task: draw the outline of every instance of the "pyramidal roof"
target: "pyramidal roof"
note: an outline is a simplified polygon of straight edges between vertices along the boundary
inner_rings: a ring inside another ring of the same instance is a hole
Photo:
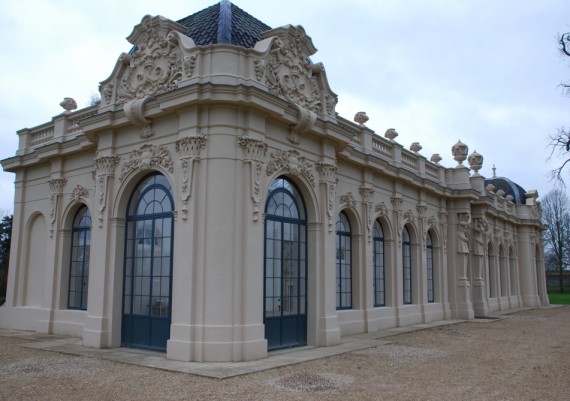
[[[227,0],[223,0],[218,3],[182,19],[176,22],[188,28],[186,35],[193,39],[196,45],[226,44],[230,44],[247,48],[253,48],[256,43],[262,39],[261,34],[272,28],[255,18]]]

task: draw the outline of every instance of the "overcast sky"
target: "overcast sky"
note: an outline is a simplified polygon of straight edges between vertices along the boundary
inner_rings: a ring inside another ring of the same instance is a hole
[[[559,127],[570,125],[570,98],[562,97],[559,83],[570,78],[570,60],[561,56],[557,47],[557,35],[570,30],[570,2],[566,0],[441,0],[310,0],[265,1],[235,0],[234,4],[270,26],[302,25],[318,50],[311,60],[324,63],[331,88],[338,94],[337,112],[351,121],[357,111],[365,111],[370,119],[366,125],[381,135],[389,128],[396,128],[399,134],[397,141],[406,147],[417,140],[424,147],[420,153],[428,158],[438,152],[447,168],[455,165],[450,152],[451,146],[459,139],[485,157],[482,175],[490,177],[493,163],[497,168],[497,175],[510,178],[528,190],[537,189],[542,197],[554,186],[547,175],[561,160],[546,161],[549,155],[548,139]],[[91,95],[98,91],[98,84],[109,76],[120,54],[132,48],[125,38],[147,13],[177,20],[211,5],[216,1],[161,0],[101,0],[97,1],[59,0],[20,0],[0,2],[0,53],[3,59],[0,77],[0,160],[14,156],[18,145],[17,129],[36,127],[63,111],[58,103],[65,97],[74,97],[80,107],[86,106]],[[0,210],[13,211],[13,174],[1,172],[0,177]]]

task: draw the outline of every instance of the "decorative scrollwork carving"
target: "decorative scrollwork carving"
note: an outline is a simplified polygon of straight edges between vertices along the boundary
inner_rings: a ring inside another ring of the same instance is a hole
[[[62,196],[64,187],[67,183],[67,179],[63,177],[57,177],[49,180],[50,195],[50,237],[53,237],[54,227],[55,223],[57,219],[58,203],[58,199]]]
[[[149,144],[144,144],[140,149],[132,151],[128,159],[124,164],[121,170],[121,175],[119,179],[122,181],[130,172],[140,169],[148,168],[154,166],[160,166],[169,172],[173,173],[173,162],[170,153],[166,147],[162,145],[158,146],[154,146]]]
[[[305,157],[300,155],[299,151],[293,150],[284,151],[282,150],[276,150],[271,153],[272,160],[267,165],[266,172],[268,176],[273,174],[278,171],[285,171],[295,175],[299,175],[304,177],[315,187],[315,180],[312,171],[313,166],[311,162],[307,161]]]
[[[89,196],[89,190],[81,185],[77,185],[74,189],[71,194],[70,199],[75,201],[75,202],[79,201],[80,198],[87,199]]]

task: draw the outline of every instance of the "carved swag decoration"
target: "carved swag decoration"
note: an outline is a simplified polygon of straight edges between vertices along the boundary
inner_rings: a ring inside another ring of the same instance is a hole
[[[322,162],[319,162],[315,165],[319,173],[320,173],[321,183],[324,183],[326,192],[327,204],[326,213],[327,211],[328,225],[328,229],[331,234],[333,232],[334,224],[333,218],[334,214],[335,199],[336,185],[336,179],[337,167],[335,164],[331,164]]]

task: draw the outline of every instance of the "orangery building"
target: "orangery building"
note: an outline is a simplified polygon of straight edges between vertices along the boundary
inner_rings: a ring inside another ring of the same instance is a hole
[[[89,348],[136,347],[165,351],[167,358],[184,361],[245,361],[265,358],[271,350],[307,345],[322,347],[340,344],[342,336],[446,319],[471,319],[500,310],[546,305],[541,214],[537,191],[527,190],[505,178],[480,176],[483,157],[452,137],[449,146],[454,167],[442,167],[438,153],[425,158],[417,141],[407,148],[399,143],[396,130],[390,128],[380,135],[368,128],[365,112],[347,120],[336,113],[337,95],[329,86],[324,65],[310,60],[316,49],[302,26],[270,27],[225,0],[176,22],[160,16],[145,16],[128,37],[130,52],[121,54],[111,75],[100,84],[101,102],[78,111],[72,98],[62,101],[64,112],[43,125],[18,131],[19,146],[15,156],[2,161],[3,170],[15,173],[14,219],[6,304],[0,308],[0,327],[79,337]]]

